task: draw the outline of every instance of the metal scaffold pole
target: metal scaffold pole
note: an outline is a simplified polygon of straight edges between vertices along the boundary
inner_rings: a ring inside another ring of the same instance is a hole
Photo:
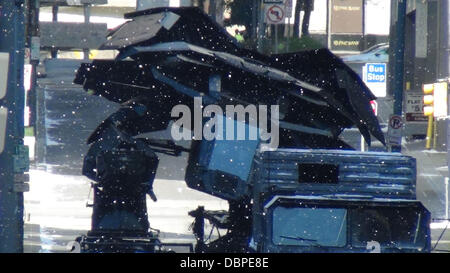
[[[395,49],[394,80],[393,88],[394,90],[393,94],[394,96],[394,115],[402,116],[403,108],[404,77],[404,63],[405,41],[406,10],[407,6],[407,0],[398,0],[397,20],[396,25],[395,46],[394,51]],[[392,147],[392,152],[401,152],[401,145],[396,145]]]
[[[24,56],[25,4],[23,0],[0,1],[0,102],[0,253],[6,253],[23,252],[23,194],[27,186],[24,171],[28,171],[27,159],[28,160],[27,148],[23,146],[24,128],[24,95],[23,78]]]

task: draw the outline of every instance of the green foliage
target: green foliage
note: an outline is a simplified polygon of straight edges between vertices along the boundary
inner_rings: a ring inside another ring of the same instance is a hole
[[[289,41],[289,50],[292,51],[310,50],[323,48],[324,46],[316,40],[312,38],[309,36],[304,36],[301,38],[291,38]],[[287,41],[286,39],[283,41],[284,45]]]
[[[27,127],[23,128],[25,129],[25,136],[34,136],[34,128],[32,127]]]

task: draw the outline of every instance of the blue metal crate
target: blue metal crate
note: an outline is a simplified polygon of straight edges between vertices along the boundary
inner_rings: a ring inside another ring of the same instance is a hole
[[[386,153],[364,152],[333,150],[314,150],[280,149],[258,154],[255,159],[254,174],[252,184],[258,184],[283,189],[283,188],[293,190],[296,194],[323,195],[333,195],[337,197],[348,198],[352,197],[371,198],[416,199],[416,162],[414,158],[397,153]]]

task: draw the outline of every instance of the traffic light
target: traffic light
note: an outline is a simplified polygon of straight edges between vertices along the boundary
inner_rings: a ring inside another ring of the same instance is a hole
[[[436,124],[437,120],[447,117],[448,113],[448,107],[447,103],[448,99],[448,83],[443,81],[431,84],[424,84],[422,88],[424,95],[423,99],[424,105],[423,111],[425,116],[428,116],[428,123],[426,148],[431,150],[431,142],[434,142],[433,146],[436,146],[436,131],[437,133]]]
[[[426,116],[433,116],[434,112],[434,84],[424,84],[422,90],[423,88],[424,98],[423,100],[424,104],[424,109],[423,109],[425,117]]]
[[[425,116],[428,116],[428,121],[426,143],[426,149],[431,149],[431,144],[434,137],[434,126],[433,128],[434,122],[434,93],[435,85],[433,84],[424,84],[422,89],[424,94],[423,103],[424,101],[424,106],[423,111]]]
[[[432,116],[439,118],[446,117],[448,114],[447,98],[448,90],[448,82],[438,82],[431,84],[424,84],[422,89],[424,94],[423,100],[424,104],[424,115],[429,117]]]

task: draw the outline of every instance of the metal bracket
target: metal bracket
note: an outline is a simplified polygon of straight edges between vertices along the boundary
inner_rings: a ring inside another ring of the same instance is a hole
[[[30,171],[29,170],[29,147],[24,145],[18,145],[15,150],[15,154],[13,155],[14,173],[18,174],[26,172]]]
[[[28,182],[30,181],[30,177],[29,174],[21,173],[16,173],[18,174],[14,174],[14,183],[21,183]]]
[[[29,147],[24,145],[18,145],[15,149],[15,153],[13,156],[13,163],[14,179],[13,192],[29,192],[29,186],[28,182],[30,181],[30,176],[24,172],[29,172]]]
[[[19,183],[14,183],[13,190],[15,192],[29,192],[30,188],[28,183],[24,183],[23,182]]]

